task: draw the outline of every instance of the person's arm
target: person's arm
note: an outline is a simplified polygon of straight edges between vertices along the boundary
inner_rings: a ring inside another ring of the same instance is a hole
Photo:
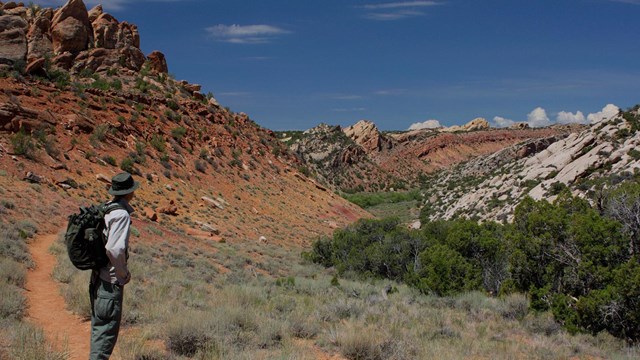
[[[126,253],[128,242],[131,221],[126,210],[115,210],[111,212],[112,217],[109,220],[108,229],[109,229],[107,242],[105,246],[107,256],[109,257],[111,264],[114,267],[116,279],[120,285],[124,285],[130,281],[130,274],[127,266]]]

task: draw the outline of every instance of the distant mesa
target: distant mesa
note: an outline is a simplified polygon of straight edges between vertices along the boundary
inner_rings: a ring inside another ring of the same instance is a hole
[[[0,17],[0,67],[9,68],[23,68],[28,73],[37,73],[49,65],[75,73],[79,73],[83,71],[100,72],[116,69],[127,69],[131,71],[139,72],[147,59],[150,65],[150,71],[161,73],[169,72],[163,53],[155,51],[146,57],[140,49],[140,38],[137,26],[126,22],[120,22],[111,15],[103,11],[102,5],[98,5],[88,11],[82,0],[71,0],[59,9],[42,9],[36,6],[25,7],[23,3],[8,2],[4,4],[0,2],[2,13]]]

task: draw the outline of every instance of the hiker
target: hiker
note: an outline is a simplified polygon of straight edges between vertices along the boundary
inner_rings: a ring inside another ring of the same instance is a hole
[[[98,270],[93,270],[91,278],[90,289],[92,311],[91,326],[90,360],[96,360],[109,359],[117,340],[122,316],[123,288],[132,278],[127,266],[129,236],[131,223],[130,214],[135,210],[128,204],[134,196],[134,192],[139,186],[139,182],[134,181],[132,175],[126,172],[115,175],[112,179],[111,188],[107,191],[115,197],[107,206],[108,208],[113,206],[113,210],[108,211],[104,218],[105,224],[104,234],[106,241],[105,247],[109,263]]]

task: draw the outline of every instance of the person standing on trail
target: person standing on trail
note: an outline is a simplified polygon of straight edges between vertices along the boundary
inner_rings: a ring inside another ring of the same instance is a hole
[[[106,239],[105,249],[110,262],[105,266],[92,272],[90,289],[92,312],[91,327],[90,360],[108,360],[115,346],[118,336],[122,316],[123,288],[132,278],[127,266],[128,248],[131,221],[130,214],[135,210],[128,204],[134,198],[134,192],[139,186],[139,182],[133,180],[131,174],[125,172],[113,176],[109,194],[114,196],[113,200],[107,204],[107,212],[104,219],[105,223],[104,235]]]

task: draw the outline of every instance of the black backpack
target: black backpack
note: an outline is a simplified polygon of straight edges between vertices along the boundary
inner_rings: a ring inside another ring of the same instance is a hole
[[[105,215],[114,210],[119,209],[124,209],[119,203],[105,203],[86,207],[81,207],[79,213],[73,214],[68,217],[69,221],[65,235],[65,242],[68,254],[71,261],[75,267],[81,270],[98,269],[107,265],[109,261],[107,256],[105,247],[106,241],[104,237],[103,232],[105,225],[104,219]]]

